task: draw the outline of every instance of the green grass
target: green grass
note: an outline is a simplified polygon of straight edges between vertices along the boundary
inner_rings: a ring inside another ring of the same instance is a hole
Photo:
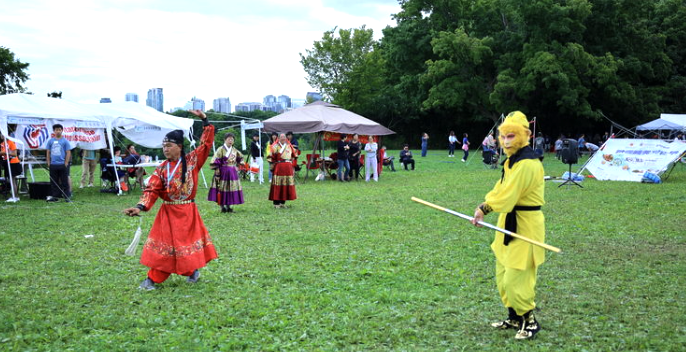
[[[119,197],[92,189],[76,190],[73,204],[24,199],[18,204],[1,204],[0,251],[0,350],[81,351],[132,350],[349,350],[440,351],[485,350],[578,351],[681,350],[686,342],[686,240],[685,235],[686,167],[679,165],[666,183],[659,185],[585,180],[582,188],[560,188],[550,180],[546,186],[547,243],[563,248],[563,254],[548,253],[547,262],[539,269],[537,315],[544,329],[535,341],[516,342],[513,331],[492,331],[487,324],[505,316],[493,281],[494,260],[489,247],[493,231],[474,228],[465,221],[409,201],[412,195],[469,214],[501,175],[499,170],[486,170],[476,157],[467,165],[441,151],[430,151],[428,158],[417,158],[417,171],[384,172],[379,183],[302,182],[297,186],[298,198],[288,209],[275,210],[267,199],[269,187],[243,182],[246,204],[236,207],[235,214],[220,214],[217,206],[205,201],[207,189],[198,191],[199,209],[221,256],[203,269],[200,283],[189,286],[182,277],[173,276],[152,293],[136,290],[146,271],[136,257],[123,256],[139,220],[121,216],[121,209],[135,204],[141,191]],[[546,175],[560,176],[567,167],[550,156],[545,160]],[[158,206],[143,217],[144,233],[152,222]],[[81,167],[74,167],[71,173],[78,179]],[[496,215],[489,215],[486,221],[495,222]]]

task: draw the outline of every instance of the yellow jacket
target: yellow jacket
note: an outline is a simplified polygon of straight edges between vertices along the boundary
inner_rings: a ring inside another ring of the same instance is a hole
[[[494,211],[500,213],[498,220],[498,227],[505,228],[505,221],[507,213],[511,212],[516,205],[525,206],[542,206],[544,202],[544,170],[541,162],[537,159],[526,158],[514,161],[514,165],[510,168],[510,160],[505,162],[502,179],[497,182],[494,187],[485,197],[485,203]],[[497,231],[491,247],[496,257],[505,267],[523,270],[532,265],[537,266],[545,261],[545,249],[514,238],[506,247],[503,243],[504,235]],[[517,211],[517,234],[527,237],[540,242],[545,242],[545,231],[544,216],[541,210],[536,211]],[[516,158],[516,154],[511,158]]]

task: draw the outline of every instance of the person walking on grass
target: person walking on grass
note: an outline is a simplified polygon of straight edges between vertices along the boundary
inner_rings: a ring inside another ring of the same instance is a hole
[[[500,213],[497,226],[542,243],[545,243],[545,231],[544,216],[540,208],[544,203],[544,170],[537,154],[529,145],[530,132],[528,118],[522,113],[517,111],[509,114],[499,128],[499,136],[501,144],[508,158],[503,165],[503,174],[490,192],[486,194],[484,202],[476,207],[472,224],[479,226],[485,215],[494,212]],[[533,338],[541,328],[534,316],[537,269],[545,260],[544,249],[500,232],[496,232],[495,238],[491,245],[495,258],[497,288],[503,304],[508,310],[508,316],[505,320],[491,324],[493,328],[518,330],[514,337],[519,340]]]
[[[449,145],[448,143],[449,148],[449,152],[448,157],[454,157],[454,152],[457,144],[459,143],[454,131],[450,131],[449,137],[448,139]]]
[[[220,206],[222,213],[230,213],[234,212],[230,205],[244,204],[244,199],[237,166],[244,163],[243,157],[242,153],[233,146],[235,137],[232,133],[226,133],[224,140],[224,144],[216,151],[210,163],[210,167],[215,171],[208,195],[208,200],[215,202]]]
[[[426,157],[428,150],[428,144],[429,136],[427,133],[423,133],[421,141],[421,155],[422,157]]]
[[[69,166],[71,158],[71,146],[68,140],[63,137],[63,125],[54,123],[53,128],[54,137],[49,139],[46,145],[46,163],[50,171],[51,189],[51,195],[46,198],[47,202],[57,202],[59,197],[64,197],[66,202],[71,202],[71,188],[69,184]]]
[[[470,143],[468,139],[468,134],[466,133],[463,134],[462,148],[464,152],[464,155],[461,161],[465,163],[467,159],[469,154],[469,147]]]
[[[192,114],[201,118],[203,123],[203,133],[200,139],[200,145],[194,150],[186,154],[184,150],[184,133],[180,130],[175,130],[167,134],[163,141],[163,154],[168,159],[155,169],[137,205],[122,212],[129,216],[137,216],[143,211],[150,211],[158,198],[163,198],[163,203],[158,212],[145,244],[140,262],[150,268],[139,288],[145,290],[153,290],[173,273],[179,275],[187,276],[187,283],[196,283],[200,275],[199,269],[217,257],[216,250],[195,204],[198,181],[198,174],[208,157],[214,142],[214,126],[209,123],[205,114],[199,110],[189,110]]]

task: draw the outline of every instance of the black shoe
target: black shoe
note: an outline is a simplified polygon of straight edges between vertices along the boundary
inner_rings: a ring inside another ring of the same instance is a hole
[[[533,339],[537,333],[541,330],[541,327],[535,318],[532,310],[524,314],[521,318],[521,327],[515,336],[515,339],[520,340]]]
[[[70,203],[73,201],[69,198],[67,198],[66,197],[65,202]]]
[[[226,208],[222,206],[221,209],[221,213],[226,213],[227,211],[227,209]]]
[[[230,207],[228,207],[227,210],[228,213],[233,213],[234,211],[235,210]]]
[[[521,317],[518,316],[513,308],[508,308],[508,318],[502,321],[493,323],[492,322],[491,326],[498,329],[519,329],[521,320]]]
[[[155,290],[155,284],[149,277],[145,277],[147,278],[140,284],[139,289],[144,290],[150,291],[151,290]]]
[[[200,274],[199,270],[196,269],[193,273],[192,275],[187,278],[187,282],[192,284],[197,282],[200,276]]]

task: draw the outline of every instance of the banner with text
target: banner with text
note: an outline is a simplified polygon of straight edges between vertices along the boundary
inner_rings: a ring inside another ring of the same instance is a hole
[[[105,135],[104,128],[100,127],[99,124],[87,121],[63,120],[41,119],[25,119],[16,126],[15,137],[24,142],[27,147],[32,150],[44,150],[46,142],[54,136],[52,125],[60,123],[63,127],[63,137],[68,140],[73,148],[79,147],[83,149],[92,150],[102,149],[106,148]]]
[[[680,141],[667,142],[662,140],[644,139],[619,139],[613,138],[608,140],[602,149],[597,151],[585,167],[599,180],[611,180],[640,182],[647,171],[658,175],[665,171],[670,165],[686,151],[686,142]]]

